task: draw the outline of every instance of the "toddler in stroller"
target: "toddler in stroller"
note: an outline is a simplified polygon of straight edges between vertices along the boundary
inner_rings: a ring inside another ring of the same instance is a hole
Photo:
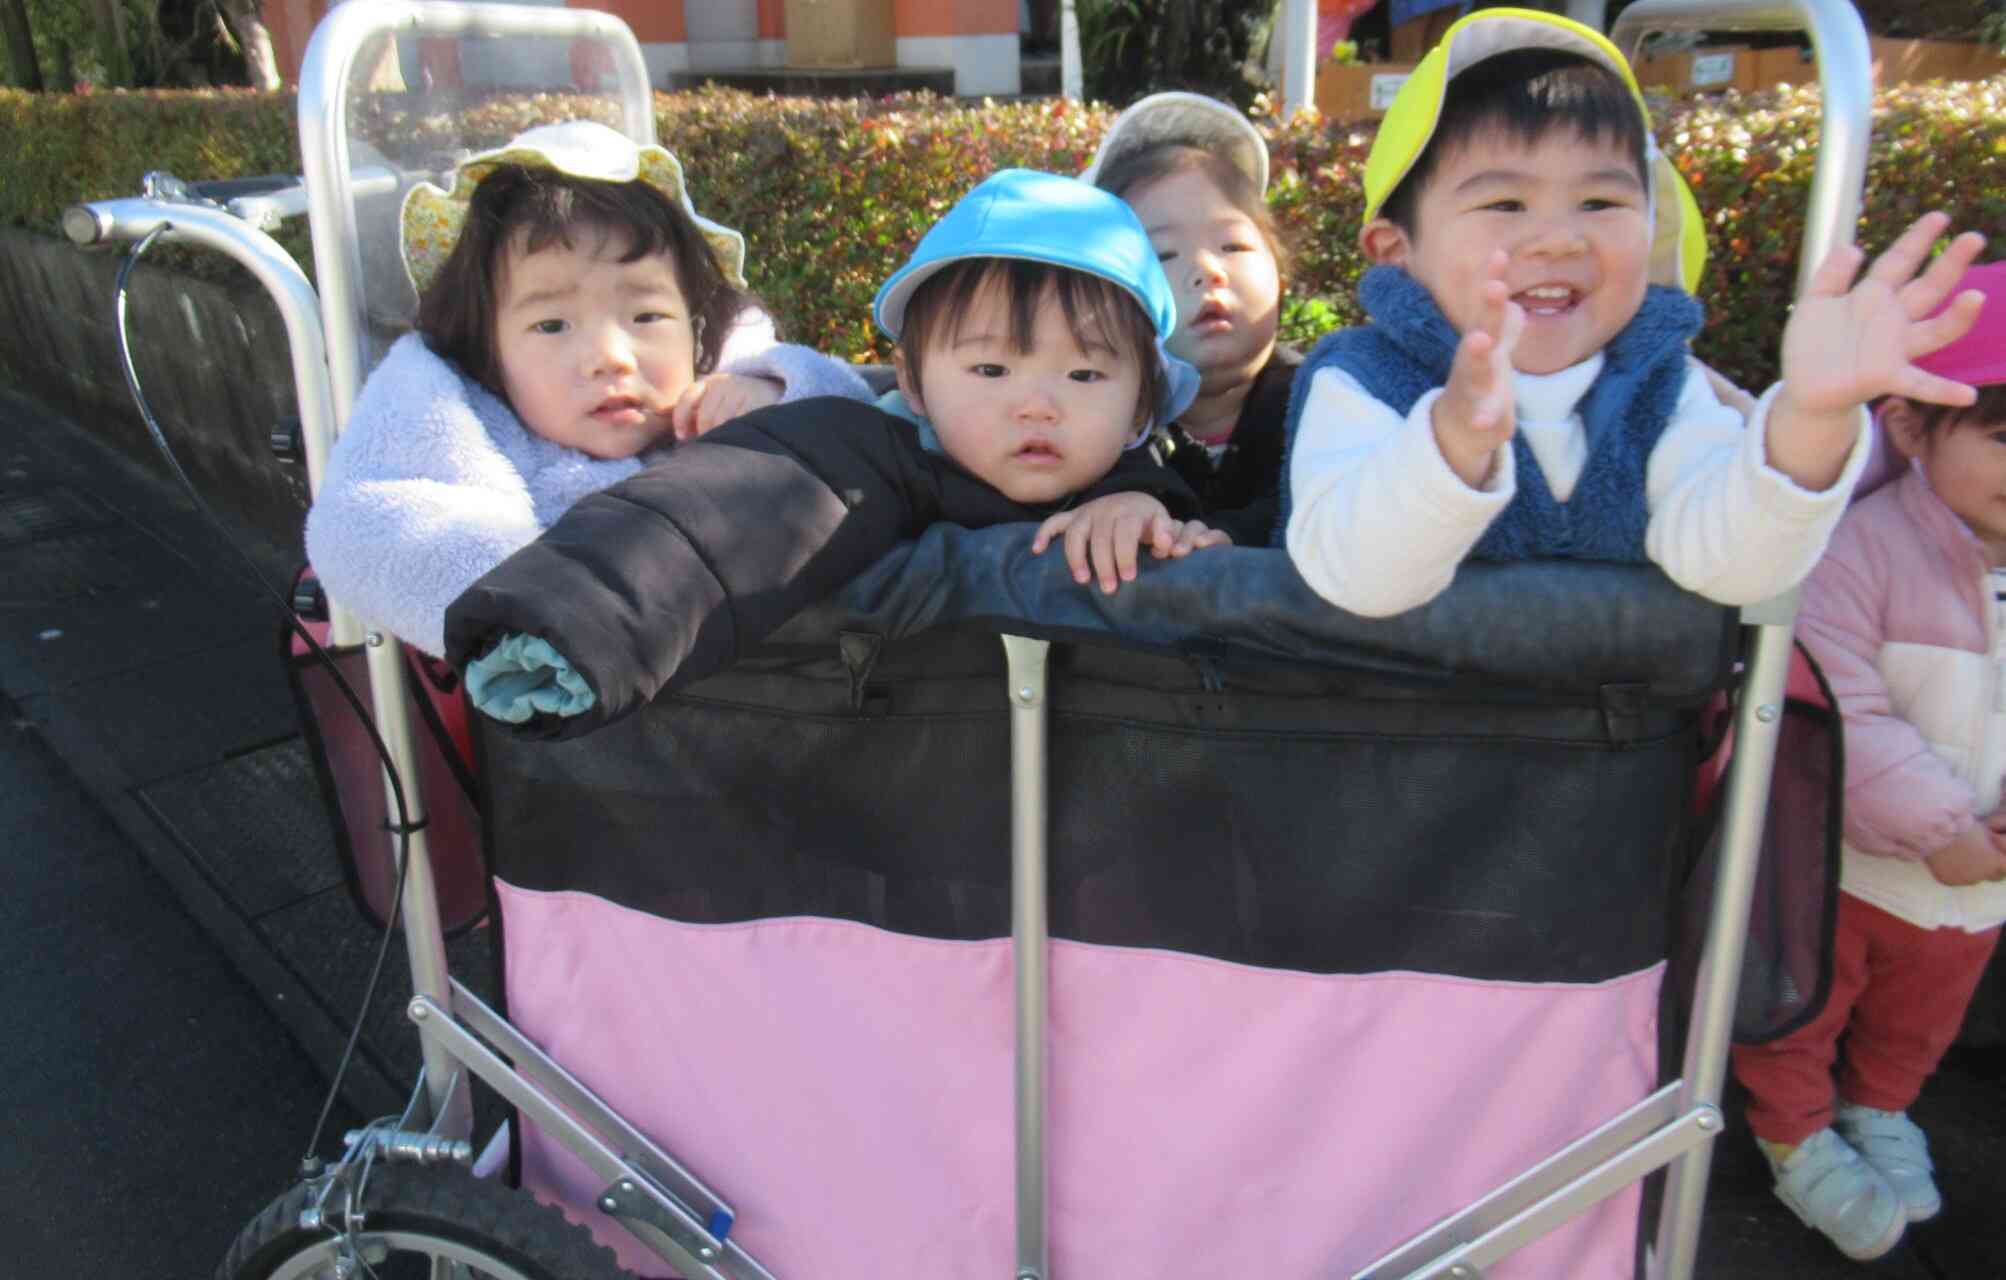
[[[770,408],[729,424],[610,491],[583,500],[542,536],[471,586],[447,611],[449,658],[466,668],[469,696],[483,713],[544,735],[573,736],[628,713],[651,698],[720,670],[807,604],[825,598],[906,539],[940,521],[972,527],[1044,517],[1041,539],[1075,528],[1104,568],[1132,559],[1141,542],[1166,559],[1226,540],[1194,518],[1197,502],[1178,477],[1139,449],[1154,422],[1173,420],[1195,394],[1196,372],[1164,349],[1176,325],[1175,303],[1146,233],[1124,203],[1075,179],[1008,169],[981,182],[936,225],[876,296],[877,323],[897,340],[898,392],[880,409],[828,399]]]
[[[745,290],[743,237],[694,213],[677,158],[589,120],[537,127],[456,167],[447,189],[420,182],[405,197],[401,218],[403,263],[420,295],[415,332],[400,339],[371,376],[332,452],[307,523],[307,553],[325,586],[351,609],[429,654],[442,654],[444,609],[466,586],[537,535],[579,499],[634,474],[672,445],[759,404],[818,395],[869,396],[868,386],[849,366],[802,347],[775,344],[772,323]]]

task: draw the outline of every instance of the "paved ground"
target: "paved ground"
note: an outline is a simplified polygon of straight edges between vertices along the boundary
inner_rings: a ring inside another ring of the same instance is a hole
[[[326,1089],[325,1080],[200,927],[10,700],[0,695],[0,845],[5,847],[7,893],[0,897],[0,1007],[7,1011],[9,1033],[0,1039],[0,1230],[9,1243],[8,1276],[145,1276],[173,1280],[208,1275],[246,1219],[292,1180]],[[342,1106],[329,1119],[337,1135],[356,1123],[353,1111]]]
[[[119,1230],[118,1211],[140,1202],[143,1230],[178,1216],[191,1185],[204,1200],[241,1199],[244,1216],[289,1174],[232,1160],[236,1138],[258,1130],[305,1135],[312,1084],[293,1046],[276,1044],[282,1027],[308,1062],[326,1072],[357,1006],[376,934],[361,923],[344,889],[280,667],[272,608],[239,578],[209,530],[146,469],[119,461],[75,429],[0,391],[0,689],[14,725],[0,747],[0,830],[10,862],[62,861],[8,869],[11,893],[0,900],[0,932],[49,941],[25,962],[0,952],[0,1005],[14,1015],[0,1046],[0,1115],[59,1108],[81,1151],[124,1152],[115,1134],[147,1131],[144,1116],[194,1113],[195,1094],[227,1115],[227,1123],[159,1127],[143,1157],[169,1194],[92,1198],[92,1162],[18,1142],[11,1118],[0,1124],[0,1219],[31,1239],[84,1241]],[[1967,1054],[1947,1065],[1915,1112],[1935,1140],[1949,1208],[1873,1271],[1896,1280],[1995,1280],[2006,1275],[2006,1082],[1998,1063]],[[1717,1147],[1700,1275],[1727,1279],[1846,1277],[1862,1272],[1800,1227],[1773,1198],[1730,1098],[1733,1129]],[[247,1089],[199,1074],[164,1089],[134,1064],[158,1057],[184,966],[232,967],[259,998],[215,999],[191,1015],[186,1037],[252,1067],[270,1086]],[[399,1016],[408,984],[399,957],[369,1013],[363,1057],[346,1090],[356,1111],[375,1115],[398,1104],[415,1069],[413,1043]],[[31,1266],[25,1274],[204,1274],[220,1245],[158,1234],[157,1266]],[[67,933],[51,920],[81,895],[100,901],[111,941]],[[95,815],[85,836],[61,824],[42,835],[23,835],[44,807],[79,802]],[[479,931],[454,946],[455,972],[480,981],[489,967]],[[287,573],[298,551],[245,537],[272,580]],[[79,975],[71,1018],[48,1007],[47,974]],[[189,945],[175,930],[204,936],[209,960],[162,960]],[[111,1060],[109,1075],[79,1078],[63,1063]]]

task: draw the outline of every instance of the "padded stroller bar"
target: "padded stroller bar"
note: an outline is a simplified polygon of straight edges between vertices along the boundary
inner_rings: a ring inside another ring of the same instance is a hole
[[[1364,619],[1329,606],[1308,589],[1281,550],[1224,547],[1149,566],[1112,596],[1074,582],[1058,549],[1031,555],[1032,527],[1011,524],[977,531],[938,525],[881,560],[830,603],[805,611],[772,638],[782,643],[841,632],[868,632],[894,641],[940,625],[972,625],[1029,637],[1412,677],[1436,683],[1463,676],[1556,695],[1595,696],[1607,684],[1640,685],[1659,704],[1690,705],[1720,684],[1733,644],[1735,613],[1682,591],[1653,567],[1574,561],[1466,564],[1448,590],[1429,605],[1392,618]]]

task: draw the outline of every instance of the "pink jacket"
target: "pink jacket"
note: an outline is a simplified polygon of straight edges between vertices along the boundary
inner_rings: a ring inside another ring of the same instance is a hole
[[[1918,860],[1949,843],[1998,803],[2006,742],[2006,713],[2002,715],[1999,630],[1993,623],[1988,561],[1980,542],[1931,490],[1919,465],[1853,506],[1834,533],[1828,552],[1804,583],[1797,632],[1830,681],[1845,720],[1845,889],[1923,927],[1985,928],[2006,917],[2006,886],[1982,885],[1947,891]]]

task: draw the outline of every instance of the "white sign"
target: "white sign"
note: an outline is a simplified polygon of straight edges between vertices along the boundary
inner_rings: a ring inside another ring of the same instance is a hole
[[[1409,77],[1409,73],[1381,73],[1373,75],[1370,82],[1369,101],[1371,110],[1382,113],[1389,109],[1399,90]]]
[[[1732,51],[1708,54],[1695,54],[1691,67],[1691,84],[1698,87],[1728,84],[1734,79],[1735,55]]]

